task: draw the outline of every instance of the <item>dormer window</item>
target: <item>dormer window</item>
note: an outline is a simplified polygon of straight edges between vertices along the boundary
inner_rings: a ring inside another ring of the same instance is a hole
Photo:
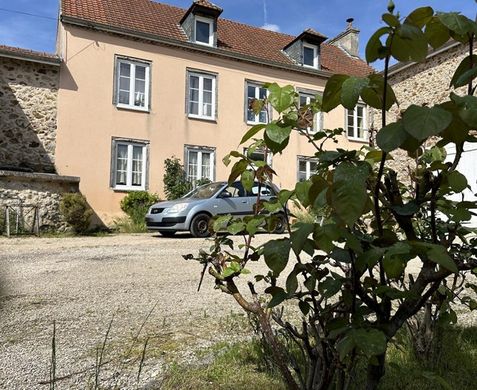
[[[303,65],[317,69],[318,67],[318,50],[317,46],[304,43],[303,46]]]
[[[213,24],[213,20],[207,18],[196,16],[195,19],[195,42],[201,44],[207,45],[212,47],[214,43]]]

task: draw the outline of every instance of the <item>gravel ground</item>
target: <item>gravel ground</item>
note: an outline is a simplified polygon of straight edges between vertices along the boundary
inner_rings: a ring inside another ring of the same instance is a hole
[[[145,338],[149,336],[145,364],[140,377],[142,385],[158,375],[168,355],[180,345],[196,345],[198,340],[207,345],[225,335],[224,329],[211,328],[211,323],[218,327],[235,327],[233,312],[243,314],[231,297],[214,290],[212,279],[206,277],[200,292],[197,288],[201,269],[198,263],[183,260],[181,254],[198,253],[199,249],[211,245],[203,240],[186,237],[170,239],[151,235],[122,235],[102,237],[67,238],[42,238],[0,239],[0,302],[1,317],[0,324],[0,389],[43,389],[49,387],[39,382],[48,381],[54,320],[56,324],[56,377],[61,377],[94,366],[97,348],[101,345],[111,320],[114,315],[104,361],[125,352],[150,311],[156,304],[141,333],[140,342],[144,344]],[[129,384],[118,381],[121,388],[133,387],[130,379],[136,377],[143,347],[139,342],[131,350],[131,366],[120,367],[114,362],[106,365],[101,377],[106,377],[115,372],[121,372]],[[58,382],[57,389],[86,388],[92,376],[92,370]],[[270,236],[260,235],[256,241],[264,242]],[[186,355],[191,348],[181,348]]]
[[[49,384],[40,384],[48,380],[52,348],[53,321],[56,322],[56,377],[68,377],[57,382],[57,389],[88,389],[94,382],[94,369],[97,351],[101,347],[110,322],[111,326],[103,359],[104,365],[100,374],[103,386],[114,384],[119,388],[160,388],[154,381],[163,370],[164,365],[173,360],[191,361],[194,357],[194,349],[210,345],[220,340],[229,340],[232,333],[238,341],[248,332],[247,322],[241,310],[231,297],[214,290],[211,278],[206,276],[201,291],[197,292],[201,268],[196,262],[187,262],[181,258],[183,254],[194,253],[211,245],[205,241],[184,236],[171,239],[150,235],[121,235],[101,237],[0,239],[0,319],[0,389],[47,389]],[[136,381],[139,364],[147,340],[146,356],[138,387]],[[476,312],[462,317],[463,325],[476,325]],[[249,266],[253,273],[267,273],[265,265],[256,263]],[[261,244],[272,237],[260,234],[254,243]],[[137,343],[132,342],[143,324]],[[128,361],[123,366],[119,361]]]

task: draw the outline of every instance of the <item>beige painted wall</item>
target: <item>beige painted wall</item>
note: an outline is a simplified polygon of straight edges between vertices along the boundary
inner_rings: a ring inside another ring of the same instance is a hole
[[[75,27],[68,26],[60,28],[59,35],[60,52],[64,59],[61,74],[58,109],[58,133],[56,157],[57,168],[60,174],[81,176],[80,189],[100,217],[107,222],[120,212],[119,203],[124,193],[110,189],[111,150],[112,136],[146,140],[150,141],[149,168],[149,190],[162,194],[163,161],[174,155],[184,160],[184,144],[216,147],[216,180],[225,180],[228,176],[228,170],[220,160],[231,150],[237,149],[239,141],[248,128],[244,120],[244,90],[245,80],[291,84],[297,87],[323,91],[326,80],[322,78],[258,66],[177,49],[130,40]],[[113,102],[114,55],[128,56],[151,61],[151,111],[147,113],[115,108]],[[216,122],[189,119],[185,112],[186,67],[217,73],[218,116]],[[312,156],[315,152],[304,137],[294,131],[289,146],[283,155],[273,156],[273,167],[278,174],[275,183],[284,189],[293,186],[297,178],[297,155]],[[324,124],[326,128],[344,127],[345,112],[341,107],[324,116]],[[342,137],[339,147],[356,148],[363,145]]]

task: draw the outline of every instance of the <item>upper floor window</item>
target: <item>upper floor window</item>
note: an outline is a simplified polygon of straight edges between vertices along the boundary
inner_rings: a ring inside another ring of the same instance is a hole
[[[358,103],[353,110],[346,109],[346,125],[348,138],[360,140],[367,140],[368,135],[367,130],[366,105]]]
[[[315,133],[322,129],[322,122],[323,118],[322,116],[322,112],[319,112],[313,115],[311,111],[308,112],[310,113],[309,117],[305,115],[303,122],[304,122],[303,130],[306,130],[310,133]],[[315,102],[316,98],[314,94],[310,93],[303,92],[299,92],[299,107],[301,108],[305,106],[309,105]]]
[[[316,172],[317,168],[317,160],[315,159],[310,158],[306,157],[298,157],[298,181],[303,181],[307,180]]]
[[[126,108],[130,108],[138,110],[148,110],[149,108],[150,64],[143,62],[129,60],[121,58],[117,58],[116,69],[116,103],[118,107]]]
[[[113,152],[112,185],[115,189],[124,190],[146,190],[146,172],[147,150],[147,144],[137,141],[113,140]]]
[[[304,43],[303,46],[303,65],[305,66],[312,67],[317,69],[318,67],[318,48],[316,45],[312,45]]]
[[[195,42],[201,44],[212,46],[214,45],[213,20],[199,16],[195,16]]]
[[[187,178],[194,186],[202,179],[207,179],[214,182],[215,160],[215,150],[212,148],[192,147],[186,146],[186,168]]]
[[[189,87],[188,96],[188,113],[189,117],[214,120],[216,116],[216,75],[193,72],[188,72],[188,83]]]
[[[267,98],[267,92],[266,88],[261,85],[247,82],[246,87],[246,122],[252,124],[267,123],[268,119],[267,107],[263,107],[263,109],[256,115],[253,109],[253,102],[256,100],[261,100]]]

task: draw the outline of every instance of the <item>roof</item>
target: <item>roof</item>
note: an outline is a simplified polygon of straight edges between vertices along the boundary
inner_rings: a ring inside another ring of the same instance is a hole
[[[35,62],[48,64],[53,65],[58,65],[61,63],[61,59],[57,55],[49,53],[34,51],[26,49],[15,47],[0,45],[0,57],[5,57],[24,60]]]
[[[179,23],[188,10],[149,0],[61,0],[61,16],[63,23],[73,23],[73,21],[82,21],[88,25],[110,27],[117,31],[125,31],[150,37],[164,38],[173,43],[184,44],[188,42],[188,38]],[[229,54],[235,57],[239,56],[245,60],[260,62],[281,67],[289,67],[296,66],[295,70],[310,73],[310,70],[299,67],[283,52],[284,48],[297,37],[275,32],[225,19],[219,17],[217,29],[218,40],[217,49],[200,47],[196,50],[220,53]],[[362,60],[353,58],[337,47],[324,43],[322,47],[321,65],[323,70],[335,73],[343,73],[359,76],[364,76],[374,71]],[[207,3],[209,7],[214,5],[204,0],[200,0],[198,4]]]

